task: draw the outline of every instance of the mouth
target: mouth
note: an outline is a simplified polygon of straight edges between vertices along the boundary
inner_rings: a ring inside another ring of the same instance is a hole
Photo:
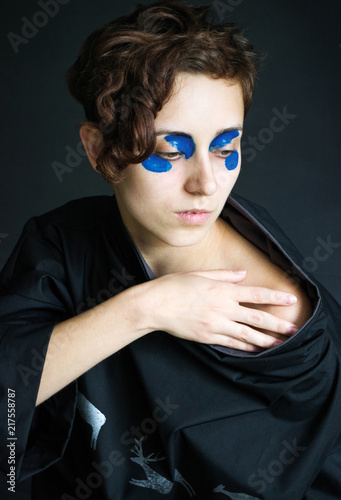
[[[208,211],[204,209],[202,210],[196,209],[193,209],[184,211],[178,212],[176,212],[176,216],[186,223],[197,225],[206,222],[210,217],[212,212]]]
[[[211,213],[210,211],[203,209],[202,210],[198,209],[189,209],[191,210],[187,210],[178,212],[176,213],[196,213],[194,214],[199,213]]]

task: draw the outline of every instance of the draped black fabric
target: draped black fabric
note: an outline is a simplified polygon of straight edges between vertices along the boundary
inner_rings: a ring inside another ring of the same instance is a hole
[[[123,225],[114,196],[101,196],[76,200],[42,216],[30,219],[0,276],[0,297],[1,415],[7,415],[7,389],[16,390],[16,466],[22,480],[32,476],[32,498],[53,500],[96,499],[104,500],[153,499],[204,499],[330,500],[341,498],[341,384],[340,369],[341,347],[341,309],[329,293],[300,267],[303,258],[264,209],[234,194],[227,202],[221,216],[242,234],[269,255],[270,259],[303,286],[313,305],[313,316],[294,336],[280,346],[255,354],[182,340],[163,332],[154,332],[131,344],[97,365],[36,409],[35,402],[49,338],[55,324],[92,307],[126,288],[150,279],[146,265]],[[7,449],[1,447],[1,481],[5,489],[8,470]],[[1,444],[7,441],[7,426],[1,425]]]

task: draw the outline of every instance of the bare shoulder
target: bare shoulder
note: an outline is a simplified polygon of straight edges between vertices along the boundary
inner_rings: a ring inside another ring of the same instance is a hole
[[[229,227],[228,231],[230,243],[233,242],[230,246],[229,258],[233,269],[246,269],[247,275],[241,284],[247,286],[257,286],[291,293],[297,297],[297,303],[287,306],[259,305],[252,304],[248,305],[253,308],[258,308],[295,324],[300,328],[306,323],[313,313],[313,307],[307,295],[302,287],[294,281],[292,277],[281,268],[272,263],[268,256],[249,241],[238,233],[233,228]]]
[[[297,297],[297,303],[292,305],[284,306],[264,305],[260,307],[263,310],[280,318],[291,322],[295,324],[300,328],[307,322],[312,315],[313,311],[312,305],[305,291],[297,283],[293,283],[290,278],[287,279],[282,275],[283,271],[277,276],[277,270],[265,273],[263,286],[271,289],[289,292]]]

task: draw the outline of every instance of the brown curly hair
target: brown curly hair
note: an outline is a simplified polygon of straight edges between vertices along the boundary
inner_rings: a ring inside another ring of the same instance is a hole
[[[180,72],[196,74],[201,73],[216,79],[220,78],[237,81],[242,86],[245,114],[251,103],[260,56],[253,51],[253,47],[233,23],[215,24],[210,19],[210,5],[184,5],[182,0],[163,0],[148,6],[138,4],[132,12],[113,21],[94,31],[84,42],[79,57],[67,72],[67,84],[70,92],[85,108],[86,122],[101,130],[103,138],[102,146],[97,158],[97,169],[108,183],[118,183],[124,176],[124,170],[129,164],[142,162],[152,154],[156,145],[154,121],[158,113],[171,96],[176,76]]]

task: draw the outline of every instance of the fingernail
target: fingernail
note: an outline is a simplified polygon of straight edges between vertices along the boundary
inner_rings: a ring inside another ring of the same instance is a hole
[[[237,270],[239,271],[234,271],[234,274],[241,275],[246,273],[246,271],[244,270]]]
[[[292,334],[297,333],[298,329],[299,328],[295,325],[293,325],[289,327],[287,331],[287,333]]]
[[[293,304],[297,302],[297,297],[291,294],[288,294],[285,299],[286,304]]]
[[[272,346],[273,347],[275,347],[280,345],[284,342],[282,341],[278,340],[274,342]]]

